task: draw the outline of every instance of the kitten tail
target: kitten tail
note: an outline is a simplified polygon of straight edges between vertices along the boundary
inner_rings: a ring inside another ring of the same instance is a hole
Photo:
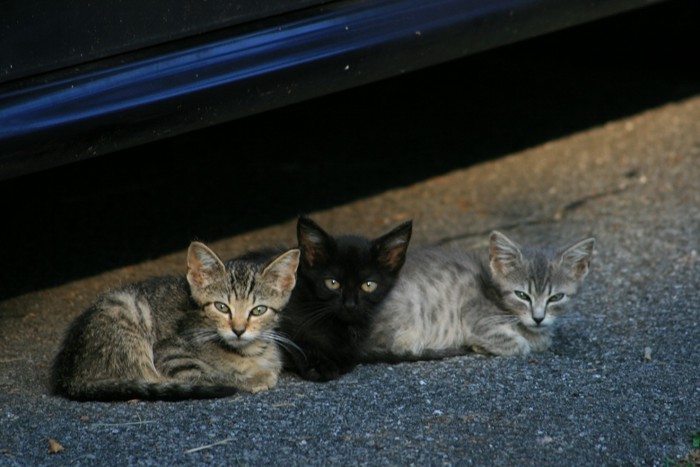
[[[106,380],[97,382],[91,382],[76,388],[56,387],[53,391],[55,395],[78,401],[100,401],[104,402],[137,400],[150,401],[162,400],[167,401],[178,401],[192,399],[210,399],[230,396],[239,392],[234,387],[219,385],[192,385],[177,382],[165,383],[158,383],[143,381]]]

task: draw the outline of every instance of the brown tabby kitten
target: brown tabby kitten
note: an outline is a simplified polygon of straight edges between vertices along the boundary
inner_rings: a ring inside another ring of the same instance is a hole
[[[255,393],[275,386],[282,367],[282,359],[277,343],[286,340],[275,331],[279,318],[278,312],[284,308],[295,285],[300,254],[298,249],[292,249],[276,257],[266,265],[234,259],[225,264],[204,244],[194,241],[187,252],[188,271],[186,276],[156,278],[131,284],[105,294],[73,323],[54,362],[52,382],[54,393],[74,400],[172,400],[217,397],[233,394],[238,389]]]
[[[398,281],[381,306],[372,324],[372,329],[362,348],[365,361],[393,361],[438,358],[460,354],[473,350],[498,355],[524,355],[534,351],[543,351],[549,347],[556,318],[565,311],[565,304],[576,292],[588,272],[594,244],[593,237],[557,251],[522,247],[499,232],[492,232],[488,252],[472,253],[445,248],[433,248],[409,255]]]

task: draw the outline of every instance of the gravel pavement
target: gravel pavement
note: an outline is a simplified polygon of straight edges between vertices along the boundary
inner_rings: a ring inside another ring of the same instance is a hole
[[[173,169],[154,181],[158,196],[149,191],[148,177],[126,177],[118,187],[103,182],[106,172],[127,174],[121,162],[143,161],[144,153],[111,157],[3,183],[3,196],[38,187],[55,190],[46,200],[52,212],[28,201],[19,201],[8,224],[13,226],[2,278],[8,285],[0,302],[0,465],[693,465],[700,465],[700,405],[700,74],[694,71],[667,67],[648,74],[621,66],[593,72],[586,66],[553,76],[530,94],[490,107],[477,98],[468,110],[459,80],[467,80],[478,64],[486,75],[502,63],[499,51],[398,80],[407,87],[453,73],[438,96],[422,90],[395,114],[381,108],[360,129],[377,133],[351,141],[349,130],[317,133],[311,141],[279,145],[299,155],[306,144],[313,150],[296,160],[275,159],[276,170],[260,161],[257,171],[274,170],[274,179],[258,172],[247,183],[239,173],[224,187],[202,188],[202,170],[183,170],[193,159],[217,173],[216,183],[235,175],[237,163],[224,155],[172,156]],[[226,257],[265,245],[292,244],[297,212],[308,212],[329,231],[378,234],[402,220],[414,218],[413,247],[448,242],[468,248],[483,248],[489,231],[496,228],[522,243],[566,243],[591,234],[598,238],[590,276],[560,325],[552,350],[527,357],[491,357],[472,355],[429,362],[365,365],[336,381],[317,385],[286,374],[271,392],[208,401],[107,403],[76,403],[47,395],[46,380],[49,365],[68,324],[106,286],[152,275],[183,271],[188,240],[201,237]],[[319,110],[380,93],[391,101],[391,83],[356,91],[346,101],[341,95],[252,119],[249,129],[304,116],[324,131],[333,126]],[[463,108],[463,119],[437,117],[439,129],[428,129],[419,109],[428,109],[436,99],[450,111]],[[247,141],[243,149],[264,162],[275,146]],[[363,165],[370,171],[365,191],[355,192],[346,179],[362,177]],[[542,47],[536,43],[516,50],[523,66]],[[668,57],[661,52],[643,58],[660,67]],[[381,163],[375,150],[383,145],[394,148]],[[174,151],[175,143],[164,142],[147,150]],[[261,191],[257,203],[234,200]],[[293,185],[311,174],[315,179],[296,191]],[[225,211],[226,199],[244,211]],[[344,159],[326,161],[337,148]],[[413,148],[416,158],[403,158],[403,150]],[[348,151],[368,153],[350,161]],[[413,127],[398,112],[419,120]],[[188,210],[179,216],[172,201]],[[43,220],[45,242],[37,241]],[[642,26],[655,15],[639,16]],[[167,155],[153,155],[156,161],[169,160]],[[205,206],[194,215],[190,206]],[[433,137],[434,146],[420,143]]]

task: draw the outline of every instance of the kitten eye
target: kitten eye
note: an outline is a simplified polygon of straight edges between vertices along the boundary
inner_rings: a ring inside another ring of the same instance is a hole
[[[327,278],[329,279],[325,279],[324,283],[327,288],[331,290],[336,290],[340,288],[340,283],[336,280],[332,278]]]
[[[214,306],[216,309],[218,311],[222,313],[229,313],[230,309],[229,308],[225,303],[220,302],[216,302],[215,301]]]
[[[549,303],[554,303],[562,300],[565,296],[565,294],[563,293],[559,293],[549,297],[548,302]]]
[[[361,288],[364,292],[370,293],[376,290],[378,285],[376,282],[372,281],[366,281],[362,283]]]
[[[524,301],[530,302],[531,300],[528,294],[522,291],[516,290],[515,289],[514,293],[518,298]]]
[[[250,311],[250,315],[255,316],[260,316],[266,313],[268,309],[268,307],[263,305],[260,305],[255,307]]]

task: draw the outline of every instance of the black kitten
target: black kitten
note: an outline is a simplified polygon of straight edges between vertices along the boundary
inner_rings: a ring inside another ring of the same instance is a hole
[[[358,346],[368,334],[371,320],[377,307],[393,286],[403,265],[412,230],[412,221],[406,221],[390,232],[374,240],[356,236],[332,237],[311,220],[302,216],[297,225],[298,242],[302,253],[298,272],[297,283],[290,300],[282,315],[281,330],[302,350],[286,349],[286,367],[306,379],[317,381],[329,381],[353,369],[358,362]]]

